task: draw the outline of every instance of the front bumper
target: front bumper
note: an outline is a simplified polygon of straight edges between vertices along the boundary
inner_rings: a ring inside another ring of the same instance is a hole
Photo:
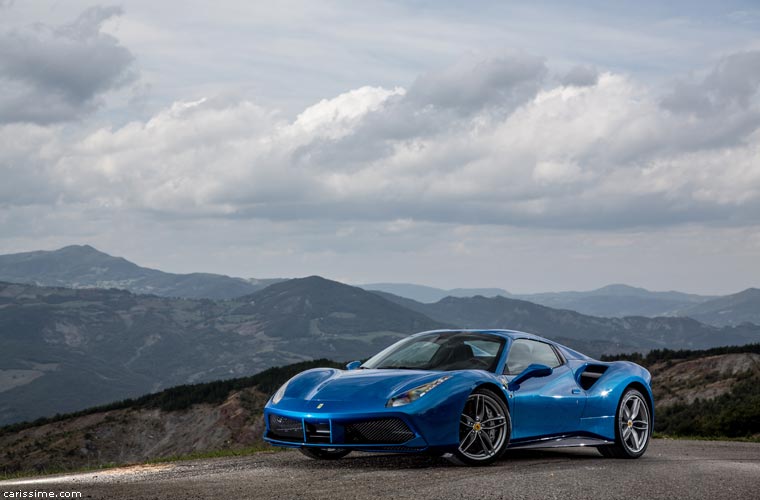
[[[420,428],[413,417],[405,413],[394,411],[387,411],[372,413],[322,413],[266,409],[264,415],[266,427],[264,440],[276,446],[291,447],[336,447],[370,451],[419,452],[427,450],[430,446],[421,433]]]

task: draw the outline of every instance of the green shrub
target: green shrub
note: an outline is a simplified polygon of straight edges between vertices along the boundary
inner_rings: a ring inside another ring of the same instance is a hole
[[[612,355],[605,355],[601,357],[601,361],[614,361],[625,360],[634,362],[643,366],[650,366],[658,362],[674,360],[686,360],[718,355],[728,354],[751,353],[760,354],[760,343],[755,343],[739,346],[731,346],[719,347],[702,350],[682,350],[660,349],[652,350],[645,354],[636,352],[632,353]]]
[[[760,377],[746,378],[735,385],[730,392],[710,400],[696,400],[690,404],[679,404],[656,410],[655,430],[664,434],[679,436],[728,437],[734,438],[749,437],[760,434]]]

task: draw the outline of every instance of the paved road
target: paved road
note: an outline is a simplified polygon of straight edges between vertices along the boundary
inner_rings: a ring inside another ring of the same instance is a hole
[[[246,457],[203,460],[148,466],[139,466],[92,473],[0,482],[0,491],[81,491],[83,498],[110,499],[280,498],[379,499],[479,499],[483,498],[524,499],[725,499],[738,500],[760,498],[760,444],[747,443],[654,440],[645,456],[638,460],[603,459],[594,449],[512,452],[494,466],[480,468],[455,467],[444,460],[420,456],[372,455],[356,453],[336,462],[313,461],[296,452],[263,453]]]

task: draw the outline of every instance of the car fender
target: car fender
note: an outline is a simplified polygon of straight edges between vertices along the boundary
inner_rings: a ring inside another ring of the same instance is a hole
[[[644,389],[644,396],[648,399],[653,423],[654,419],[653,403],[654,399],[651,389],[651,375],[646,369],[634,363],[622,361],[607,363],[591,362],[594,364],[607,366],[607,370],[591,388],[586,391],[587,399],[585,408],[582,417],[582,424],[583,430],[611,439],[615,439],[615,417],[619,402],[626,388],[633,384],[639,386]],[[583,370],[583,366],[579,370]]]
[[[502,380],[493,374],[480,370],[464,370],[449,372],[452,377],[439,387],[427,394],[419,400],[410,404],[407,411],[415,413],[415,420],[428,429],[428,437],[431,442],[438,443],[445,443],[450,446],[458,446],[460,418],[469,395],[479,387],[486,385],[492,385],[501,389],[501,395],[505,401],[510,402],[504,391]],[[417,405],[416,409],[410,405]]]

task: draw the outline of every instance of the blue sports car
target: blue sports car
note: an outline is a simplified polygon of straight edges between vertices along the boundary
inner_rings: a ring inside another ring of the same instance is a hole
[[[307,456],[319,459],[338,459],[353,451],[425,452],[442,455],[459,464],[482,465],[496,461],[507,449],[594,446],[606,457],[639,458],[646,450],[653,427],[653,398],[648,370],[626,361],[600,362],[564,346],[537,336],[512,330],[442,330],[418,333],[395,343],[367,361],[349,363],[346,370],[319,368],[301,372],[279,388],[265,407],[265,440],[274,445],[299,448]]]

